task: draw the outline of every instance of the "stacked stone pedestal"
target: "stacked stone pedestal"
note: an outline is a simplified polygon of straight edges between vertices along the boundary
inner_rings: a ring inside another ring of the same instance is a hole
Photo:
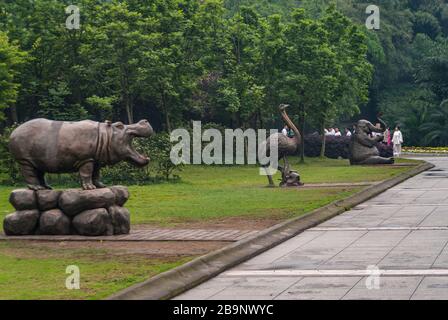
[[[129,198],[129,193],[126,187],[120,186],[113,187],[93,190],[82,190],[72,189],[63,191],[47,190],[36,191],[30,190],[14,190],[10,196],[10,202],[17,211],[9,215],[4,219],[3,226],[6,235],[69,235],[98,236],[128,234],[130,230],[130,212],[123,207]]]

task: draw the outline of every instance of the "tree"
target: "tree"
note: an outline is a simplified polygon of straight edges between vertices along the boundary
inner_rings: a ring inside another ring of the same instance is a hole
[[[91,82],[100,75],[105,96],[118,95],[120,105],[125,112],[128,123],[134,123],[134,111],[135,101],[144,90],[144,85],[140,79],[153,70],[148,70],[148,65],[152,64],[154,59],[153,54],[146,54],[153,51],[160,35],[154,31],[158,23],[154,19],[143,17],[141,13],[131,11],[126,3],[110,3],[105,5],[98,15],[95,23],[86,27],[90,39],[82,48],[82,54],[86,55],[89,62],[88,75]]]
[[[448,145],[448,100],[446,100],[441,103],[440,108],[434,108],[431,112],[429,116],[429,121],[425,123],[421,126],[421,131],[425,132],[424,141],[427,145],[444,146]]]
[[[328,39],[328,33],[320,21],[307,18],[303,9],[298,9],[293,11],[291,21],[287,24],[285,32],[286,45],[285,56],[285,72],[280,80],[282,85],[281,95],[289,103],[295,107],[297,113],[301,113],[303,119],[301,131],[303,128],[304,118],[308,117],[316,123],[321,123],[320,119],[324,118],[335,88],[334,75],[339,67],[336,63],[336,58],[334,53],[329,46]]]
[[[0,120],[2,121],[5,119],[4,110],[11,108],[11,117],[13,122],[18,122],[15,105],[20,85],[18,82],[18,76],[20,67],[25,63],[27,55],[19,49],[18,45],[11,43],[6,33],[0,31]]]

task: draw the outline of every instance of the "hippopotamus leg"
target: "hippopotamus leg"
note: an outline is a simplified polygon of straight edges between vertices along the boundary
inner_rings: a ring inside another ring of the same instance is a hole
[[[40,183],[40,185],[45,187],[45,189],[49,190],[53,190],[51,189],[53,188],[46,183],[45,174],[44,172],[40,172],[39,170],[38,174],[38,178]]]
[[[27,162],[20,162],[20,170],[29,189],[36,191],[40,190],[51,189],[50,187],[46,185],[44,177],[44,173],[35,168],[31,163]]]
[[[99,165],[95,165],[94,168],[92,179],[93,180],[93,184],[98,188],[103,188],[107,187],[101,182],[101,177],[100,172],[101,166]]]
[[[82,188],[85,190],[92,190],[96,189],[96,187],[93,183],[93,175],[95,164],[93,160],[92,160],[81,165],[79,169],[79,173],[81,181]]]

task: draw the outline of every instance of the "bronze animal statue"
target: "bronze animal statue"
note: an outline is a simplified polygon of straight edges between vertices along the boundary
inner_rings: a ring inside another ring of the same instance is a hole
[[[286,136],[282,133],[276,133],[272,135],[264,142],[263,146],[266,150],[266,154],[269,154],[272,145],[277,143],[278,155],[278,160],[284,159],[284,167],[279,166],[278,168],[282,174],[282,181],[280,186],[298,186],[303,185],[300,181],[300,177],[297,172],[291,170],[287,160],[287,156],[293,155],[297,152],[302,140],[302,136],[297,128],[286,113],[286,109],[290,105],[280,104],[279,110],[283,120],[294,133],[293,137]],[[269,184],[272,188],[274,185],[272,175],[267,174]]]
[[[394,164],[394,158],[385,158],[381,157],[376,144],[384,139],[384,132],[388,126],[382,120],[378,118],[382,128],[377,128],[370,122],[366,120],[360,120],[355,126],[355,131],[351,138],[350,147],[350,163],[353,165],[362,165],[385,164]],[[376,136],[372,136],[372,133],[379,133]]]
[[[146,166],[149,162],[149,158],[138,153],[132,146],[132,142],[135,137],[144,138],[153,135],[153,129],[147,120],[143,120],[135,124],[125,125],[121,122],[113,123],[101,123],[88,120],[76,122],[66,122],[43,119],[35,119],[21,125],[11,133],[9,147],[12,154],[19,164],[21,172],[29,189],[35,190],[52,189],[45,183],[45,173],[66,173],[79,172],[82,188],[88,190],[105,187],[100,180],[100,167],[108,165],[113,165],[121,161],[127,161],[134,165],[141,167]]]

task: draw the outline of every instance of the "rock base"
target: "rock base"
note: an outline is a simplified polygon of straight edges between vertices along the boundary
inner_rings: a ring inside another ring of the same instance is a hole
[[[17,211],[6,216],[3,223],[5,235],[17,236],[22,235],[71,235],[96,236],[130,234],[130,212],[123,207],[129,198],[128,188],[121,186],[92,190],[80,190],[74,189],[62,191],[47,190],[35,191],[26,189],[13,191],[10,196],[10,202]]]

